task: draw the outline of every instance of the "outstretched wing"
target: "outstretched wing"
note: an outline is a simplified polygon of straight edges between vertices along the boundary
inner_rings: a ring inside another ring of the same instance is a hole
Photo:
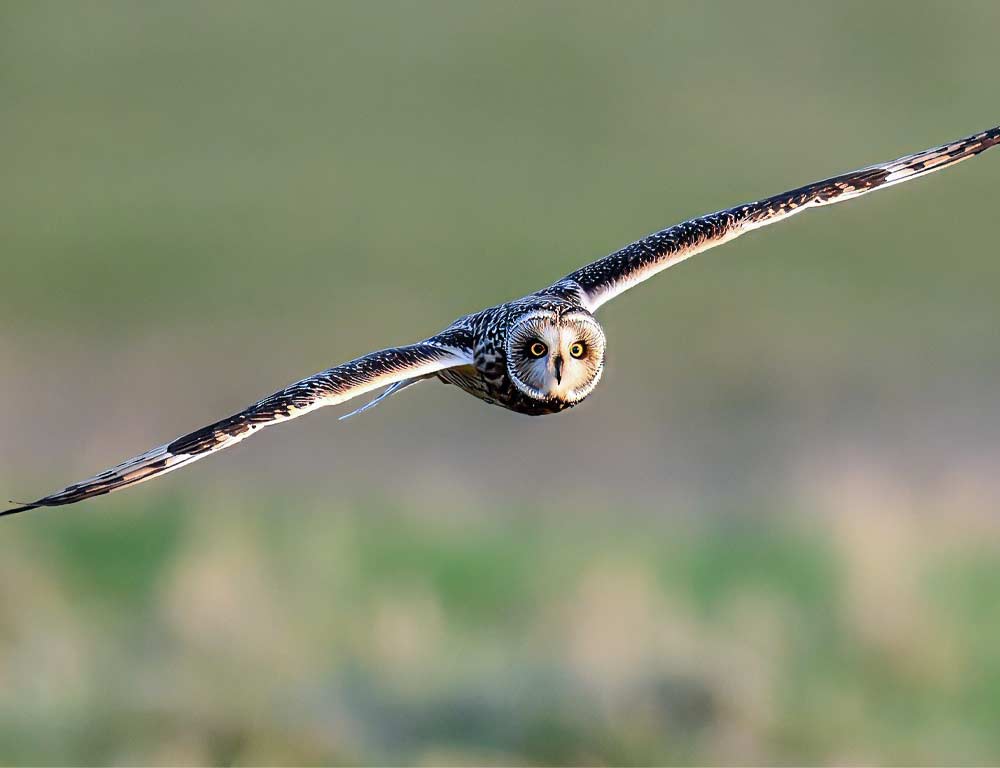
[[[868,167],[801,187],[778,195],[696,218],[652,234],[574,272],[555,285],[560,286],[574,283],[579,287],[580,301],[589,311],[593,311],[612,298],[661,271],[689,257],[763,226],[777,222],[806,209],[847,200],[951,166],[1000,143],[1000,126],[963,139],[889,162]]]
[[[338,404],[383,386],[427,377],[442,369],[472,363],[472,358],[466,334],[460,331],[451,331],[413,345],[381,350],[321,372],[290,385],[236,414],[183,436],[126,461],[91,478],[78,482],[29,504],[0,512],[0,517],[43,506],[61,506],[116,491],[173,471],[239,442],[265,427],[295,418],[318,408]]]

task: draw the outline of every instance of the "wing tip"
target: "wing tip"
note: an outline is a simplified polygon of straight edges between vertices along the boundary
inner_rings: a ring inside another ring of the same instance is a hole
[[[0,511],[0,517],[11,515],[41,507],[44,505],[37,503],[32,503],[14,507],[6,510]],[[12,500],[8,503],[16,504],[19,503]]]

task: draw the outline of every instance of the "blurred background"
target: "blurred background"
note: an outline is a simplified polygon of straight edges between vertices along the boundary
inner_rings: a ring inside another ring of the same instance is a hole
[[[784,223],[686,263],[601,310],[610,345],[607,377],[587,403],[556,418],[517,417],[440,385],[422,385],[344,424],[324,410],[149,485],[83,505],[7,518],[0,524],[0,763],[165,763],[995,763],[1000,757],[1000,336],[1000,262],[995,239],[1000,155],[987,154],[938,176]],[[646,233],[697,215],[950,140],[999,123],[998,3],[496,3],[23,3],[0,5],[0,491],[27,501],[234,411],[300,377],[382,346],[419,339],[464,313],[532,291]]]

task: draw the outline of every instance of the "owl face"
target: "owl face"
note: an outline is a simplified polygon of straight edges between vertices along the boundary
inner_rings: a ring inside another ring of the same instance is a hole
[[[508,372],[516,387],[524,394],[536,400],[555,400],[568,403],[576,403],[588,396],[600,379],[604,364],[606,342],[603,330],[594,317],[582,309],[560,314],[550,310],[538,310],[526,313],[513,324],[507,338],[507,362]]]

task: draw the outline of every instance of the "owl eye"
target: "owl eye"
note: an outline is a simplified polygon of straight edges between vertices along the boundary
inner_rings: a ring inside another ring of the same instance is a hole
[[[541,358],[546,354],[547,348],[545,344],[536,341],[528,347],[528,354],[533,358]]]
[[[586,345],[582,342],[575,342],[570,346],[569,351],[570,354],[573,358],[578,359],[582,358],[586,352]]]

